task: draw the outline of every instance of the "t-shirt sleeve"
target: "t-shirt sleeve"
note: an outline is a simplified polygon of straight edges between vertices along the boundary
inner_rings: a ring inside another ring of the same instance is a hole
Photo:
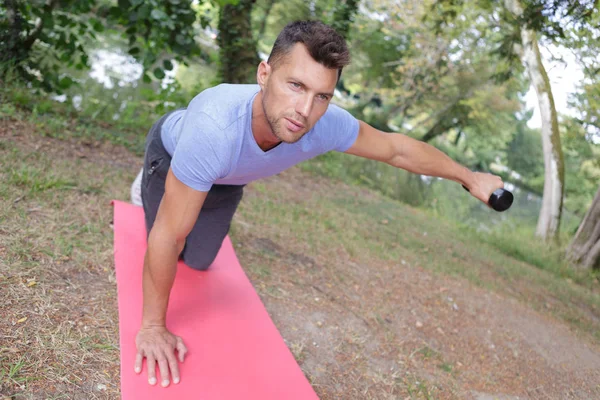
[[[171,161],[171,168],[175,176],[184,184],[196,190],[205,192],[209,191],[215,181],[227,175],[230,168],[231,153],[233,146],[229,145],[227,136],[215,123],[210,116],[203,113],[187,114]]]
[[[326,114],[326,123],[328,126],[327,130],[335,134],[327,136],[334,142],[331,143],[332,149],[341,152],[347,151],[355,142],[358,136],[359,130],[359,121],[351,114],[346,110],[338,106],[331,104]]]

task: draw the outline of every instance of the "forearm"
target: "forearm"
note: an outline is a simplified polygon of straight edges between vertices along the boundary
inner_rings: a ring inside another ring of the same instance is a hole
[[[152,232],[148,241],[148,249],[145,256],[143,275],[143,313],[142,326],[159,325],[165,325],[166,315],[170,293],[175,276],[178,256],[181,251],[183,246],[172,239],[161,238],[159,232]]]
[[[424,142],[402,135],[397,135],[395,139],[397,139],[395,154],[389,162],[393,166],[404,169],[413,173],[430,176],[434,176],[452,180],[470,188],[473,182],[473,172],[453,160],[446,154],[434,147]]]

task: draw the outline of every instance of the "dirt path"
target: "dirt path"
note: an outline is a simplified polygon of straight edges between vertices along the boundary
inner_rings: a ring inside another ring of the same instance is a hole
[[[297,225],[282,222],[274,226],[250,218],[266,210],[279,210],[306,200],[318,202],[334,193],[353,193],[366,197],[377,197],[369,192],[313,177],[294,169],[256,185],[248,186],[240,215],[235,218],[233,238],[238,256],[292,352],[322,399],[400,399],[413,398],[464,399],[600,399],[600,347],[592,339],[544,313],[536,311],[512,297],[487,291],[462,278],[439,275],[426,269],[410,255],[393,261],[352,255],[332,241],[326,244],[328,251],[310,252],[305,241],[297,241]],[[101,251],[89,252],[90,265],[78,265],[76,254],[67,259],[51,258],[41,252],[37,262],[13,251],[10,238],[26,234],[15,218],[19,210],[35,210],[26,229],[42,229],[55,212],[52,205],[29,197],[17,202],[17,187],[2,200],[11,202],[1,217],[7,222],[0,230],[0,312],[8,317],[0,325],[0,363],[4,372],[18,360],[28,360],[30,368],[22,368],[21,377],[36,376],[22,385],[0,378],[0,398],[46,398],[66,393],[69,398],[118,398],[118,361],[114,278],[102,263],[112,261],[109,223],[101,226]],[[110,221],[109,199],[127,196],[129,182],[124,177],[134,177],[140,160],[118,147],[92,142],[60,141],[36,136],[36,128],[24,121],[1,122],[2,158],[12,151],[37,155],[23,162],[33,165],[41,158],[58,156],[70,162],[77,160],[82,170],[117,170],[118,181],[103,182],[98,194],[67,193],[65,201],[75,219],[81,201],[93,201],[97,220]],[[96,346],[75,345],[90,336],[86,326],[94,330],[94,338],[105,338]],[[61,340],[52,341],[44,334],[61,330]],[[57,239],[42,237],[36,245],[39,249]],[[40,311],[39,318],[27,311],[43,307],[61,312]],[[28,322],[18,323],[18,315],[30,315]],[[471,262],[467,248],[462,256],[466,263]],[[315,231],[314,241],[328,240]],[[57,365],[56,369],[42,368],[42,363]],[[76,354],[86,350],[78,365]],[[391,221],[403,230],[402,221]],[[37,286],[30,285],[34,276]]]

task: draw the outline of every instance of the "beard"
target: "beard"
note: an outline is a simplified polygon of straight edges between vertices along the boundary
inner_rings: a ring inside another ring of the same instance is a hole
[[[298,142],[308,131],[306,118],[300,116],[295,113],[285,113],[279,117],[274,117],[267,112],[265,101],[265,97],[263,95],[262,102],[262,106],[264,114],[273,135],[282,142],[285,143],[292,144]],[[284,126],[286,117],[302,123],[305,127],[304,129],[298,132],[291,132]]]

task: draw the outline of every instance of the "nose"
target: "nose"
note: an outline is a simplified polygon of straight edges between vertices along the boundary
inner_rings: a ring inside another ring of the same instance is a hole
[[[299,114],[306,118],[309,116],[312,108],[313,102],[311,96],[307,94],[305,94],[299,98],[298,99],[296,103],[295,111]]]

